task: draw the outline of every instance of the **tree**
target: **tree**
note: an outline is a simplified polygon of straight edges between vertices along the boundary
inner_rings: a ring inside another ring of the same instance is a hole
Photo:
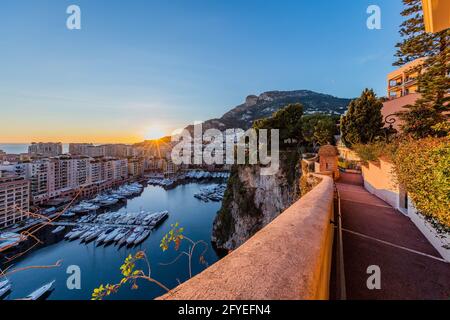
[[[330,144],[334,142],[334,136],[337,130],[336,119],[332,116],[321,114],[315,114],[311,115],[307,115],[302,118],[302,134],[305,141],[311,145],[313,149],[316,149],[318,145]]]
[[[422,5],[421,0],[402,0],[406,7],[401,14],[407,18],[400,26],[400,34],[404,39],[396,45],[397,49],[395,66],[401,66],[407,63],[420,58],[424,61],[422,65],[410,70],[419,72],[418,81],[419,91],[421,98],[413,105],[404,106],[406,110],[396,113],[403,121],[403,132],[417,138],[422,138],[431,135],[437,135],[436,131],[433,130],[433,126],[446,121],[445,111],[449,111],[449,98],[447,93],[450,89],[450,79],[448,75],[450,71],[450,31],[449,29],[436,33],[427,33],[425,29]]]
[[[253,127],[255,129],[268,129],[266,130],[275,129],[280,129],[280,137],[281,143],[285,143],[288,141],[295,141],[299,142],[303,141],[302,132],[302,127],[303,105],[298,103],[296,104],[290,104],[284,108],[274,113],[271,117],[255,121]]]
[[[360,97],[352,101],[349,106],[347,113],[341,117],[341,130],[342,140],[347,147],[350,147],[355,144],[366,144],[372,142],[384,134],[384,124],[381,112],[383,105],[372,89],[365,89],[362,93]]]

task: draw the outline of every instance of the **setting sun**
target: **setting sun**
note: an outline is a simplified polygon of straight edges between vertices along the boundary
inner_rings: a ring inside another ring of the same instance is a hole
[[[147,140],[154,140],[159,139],[165,136],[166,134],[162,128],[156,126],[152,126],[146,130],[144,138]]]

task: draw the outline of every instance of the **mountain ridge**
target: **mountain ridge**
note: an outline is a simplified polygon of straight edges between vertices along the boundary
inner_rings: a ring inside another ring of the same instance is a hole
[[[327,94],[320,93],[309,90],[294,90],[292,91],[270,91],[264,92],[259,95],[250,95],[246,97],[245,102],[233,108],[221,117],[208,120],[202,123],[203,130],[214,129],[224,130],[234,128],[249,129],[252,125],[254,121],[271,116],[275,112],[289,104],[300,103],[304,106],[304,110],[305,114],[321,113],[330,114],[344,114],[351,99],[337,97]],[[193,124],[185,128],[193,133]]]

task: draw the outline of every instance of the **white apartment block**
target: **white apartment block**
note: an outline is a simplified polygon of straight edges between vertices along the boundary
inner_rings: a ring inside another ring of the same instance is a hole
[[[26,164],[26,172],[25,176],[30,182],[30,189],[33,200],[43,199],[47,198],[49,190],[49,182],[51,174],[51,165],[49,160],[39,160]]]
[[[128,162],[128,172],[129,176],[134,177],[139,177],[143,175],[144,171],[144,162],[142,159],[138,159],[134,158],[135,159],[129,159]]]
[[[69,195],[78,190],[84,192],[94,185],[98,185],[107,182],[110,184],[128,179],[128,159],[104,158],[93,158],[81,156],[74,157],[65,155],[46,159],[37,160],[27,163],[8,166],[0,166],[0,170],[13,174],[19,174],[30,181],[30,185],[31,195],[34,203],[44,202],[49,199]]]
[[[128,160],[124,159],[120,159],[116,160],[113,160],[113,179],[116,180],[124,180],[128,178]]]
[[[18,177],[13,178],[0,178],[0,228],[7,227],[19,222],[28,217],[30,198],[29,190],[30,186],[29,181]]]
[[[103,176],[102,174],[103,170],[102,169],[103,165],[101,160],[91,160],[89,166],[89,183],[92,184],[100,182],[103,180]]]

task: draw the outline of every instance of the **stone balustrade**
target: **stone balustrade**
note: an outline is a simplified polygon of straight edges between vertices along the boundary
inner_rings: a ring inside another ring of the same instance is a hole
[[[333,218],[333,197],[334,191],[333,180],[329,177],[323,176],[321,181],[318,185],[240,247],[201,273],[177,287],[167,294],[158,299],[163,300],[295,300],[315,300],[329,299],[329,284],[334,227],[330,222]]]

